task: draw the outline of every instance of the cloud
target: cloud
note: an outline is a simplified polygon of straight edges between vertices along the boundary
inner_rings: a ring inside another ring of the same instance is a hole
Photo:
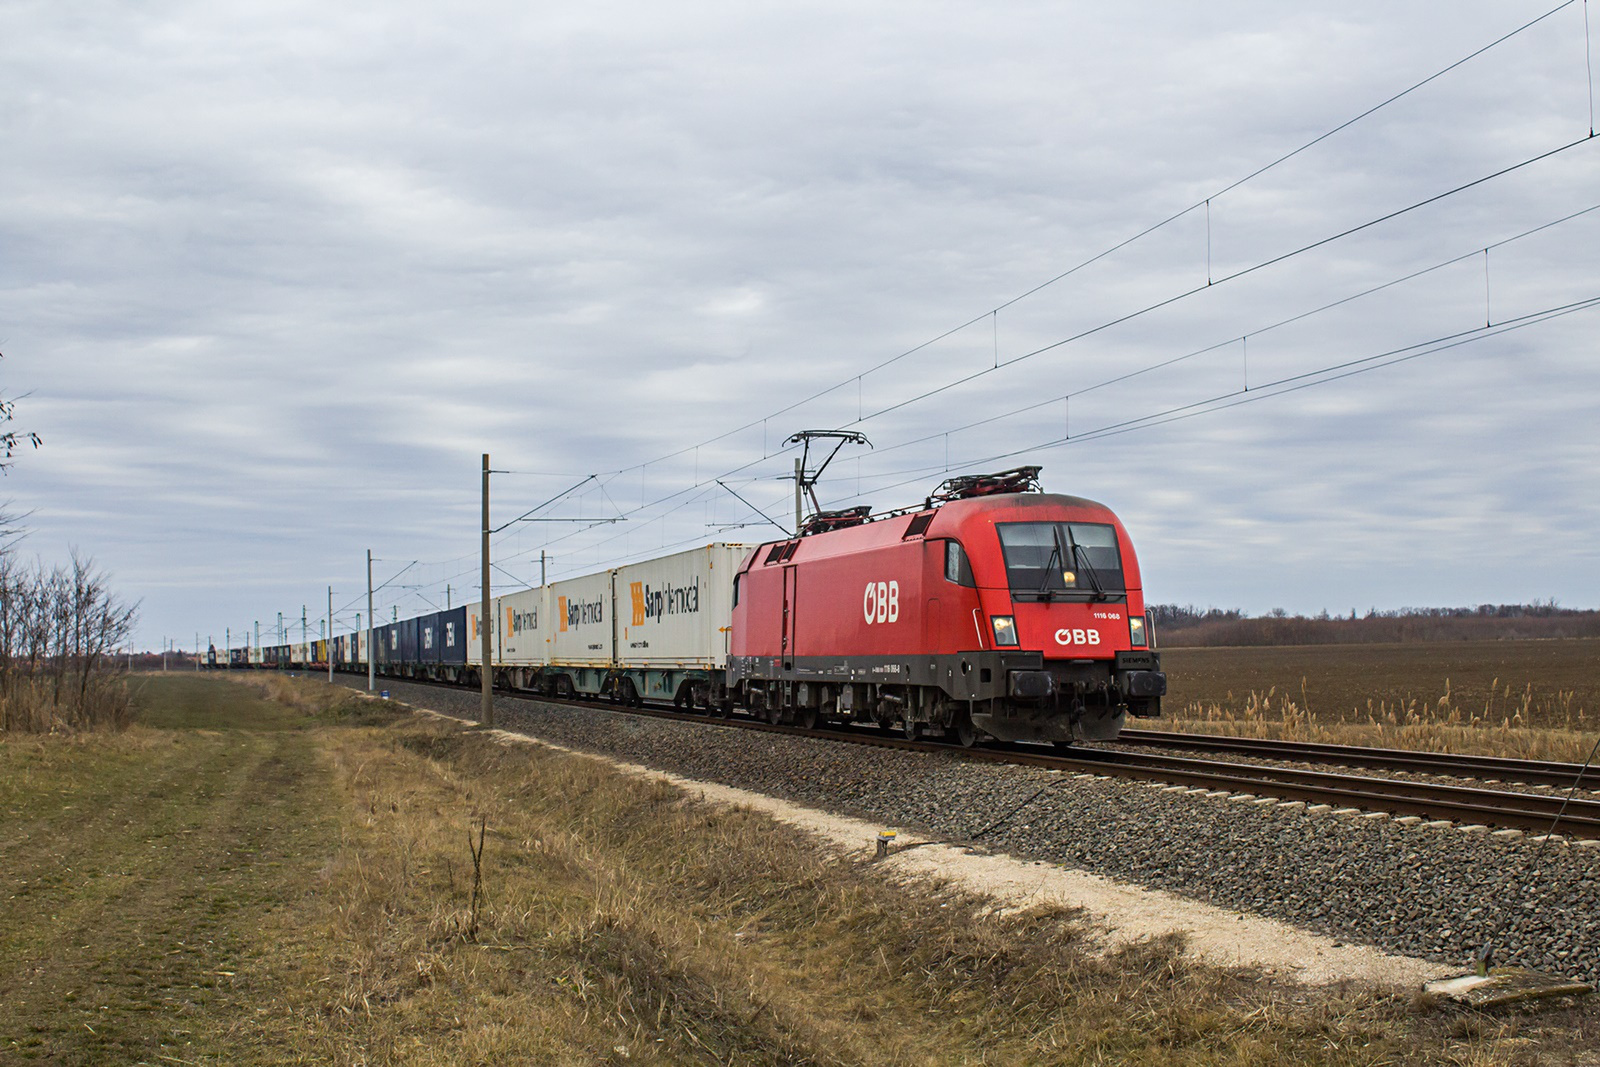
[[[1153,599],[1312,609],[1547,597],[1582,603],[1600,572],[1587,532],[1598,520],[1592,312],[1279,398],[1094,441],[1091,430],[1594,294],[1600,212],[1390,289],[1270,330],[1269,326],[1590,206],[1600,165],[1592,144],[1220,286],[1204,285],[1587,133],[1582,13],[1572,8],[1169,225],[1017,303],[1007,302],[1541,13],[1539,5],[1343,6],[1335,13],[1254,3],[1107,11],[1084,5],[654,5],[168,4],[12,5],[1,14],[0,343],[8,395],[31,390],[18,415],[47,439],[8,476],[9,496],[34,511],[31,551],[84,546],[146,602],[144,637],[242,626],[334,584],[354,596],[369,546],[393,569],[419,559],[398,595],[408,611],[474,584],[479,453],[517,474],[495,476],[496,515],[508,517],[597,472],[560,514],[630,521],[514,527],[502,536],[507,569],[530,578],[542,546],[558,576],[718,536],[767,537],[761,528],[718,530],[752,513],[710,479],[718,473],[770,514],[791,510],[784,439],[799,428],[859,423],[877,447],[831,467],[828,499],[904,505],[957,465],[1011,452],[1046,466],[1046,485],[1112,503],[1135,535]],[[1197,286],[1202,291],[1109,329],[1094,328]],[[1099,384],[1207,348],[1160,370]]]

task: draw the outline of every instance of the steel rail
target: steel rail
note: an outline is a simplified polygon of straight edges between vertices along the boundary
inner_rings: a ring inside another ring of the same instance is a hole
[[[1101,771],[1186,784],[1260,794],[1262,790],[1287,799],[1385,811],[1391,813],[1544,832],[1549,831],[1564,803],[1561,795],[1529,793],[1250,764],[1090,749],[1096,755],[1087,762],[1117,769]],[[1600,835],[1600,802],[1574,799],[1561,816],[1559,829],[1587,836]]]
[[[560,699],[498,687],[501,695],[529,701],[641,715],[735,729],[745,729],[924,753],[938,753],[980,762],[1029,766],[1050,770],[1180,785],[1237,796],[1266,797],[1352,809],[1543,833],[1552,831],[1563,797],[1289,768],[1102,749],[1075,749],[1072,755],[1031,751],[1021,747],[976,748],[890,736],[887,732],[855,728],[811,729],[745,717],[719,717],[648,702],[634,707],[601,699]],[[1573,799],[1553,831],[1575,837],[1600,837],[1600,801]],[[461,692],[460,686],[423,679],[393,678],[394,682],[436,686]]]
[[[1600,790],[1600,772],[1590,770],[1587,781],[1579,783],[1584,765],[1574,763],[1280,740],[1247,738],[1208,734],[1126,729],[1117,738],[1118,743],[1201,751],[1228,752],[1274,759],[1373,767],[1455,777],[1466,777],[1570,788],[1576,783],[1591,790]]]

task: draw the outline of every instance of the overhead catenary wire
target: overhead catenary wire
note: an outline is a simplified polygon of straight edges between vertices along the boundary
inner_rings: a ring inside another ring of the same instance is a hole
[[[951,465],[952,471],[992,463],[1069,444],[1074,445],[1268,399],[1361,374],[1543,323],[1552,319],[1600,307],[1600,294],[1580,300],[1554,306],[1487,327],[1476,327],[1372,355],[1330,365],[1256,386],[1247,394],[1238,389],[1147,415],[1104,426],[1070,437],[1057,437],[1022,448],[982,456]],[[938,464],[884,474],[878,477],[923,476],[940,469]],[[874,491],[884,491],[910,484],[910,480],[877,487]]]
[[[620,514],[624,517],[630,517],[697,491],[703,493],[720,478],[726,479],[767,460],[796,450],[795,446],[784,445],[770,456],[755,458],[698,484],[684,487],[642,504],[637,507],[625,510]],[[590,527],[586,527],[546,540],[544,546],[560,543],[580,534]],[[530,549],[500,557],[502,560],[518,558],[538,549]],[[670,514],[693,502],[693,499],[682,501],[665,514]],[[471,570],[461,571],[450,578],[461,577],[474,572],[475,568]],[[663,518],[664,514],[641,525],[646,526]],[[604,544],[616,540],[614,536],[599,543]],[[607,519],[604,523],[609,523],[615,520]],[[615,536],[627,536],[626,532]],[[597,521],[594,525],[602,525]]]
[[[591,481],[595,481],[598,476],[594,474],[590,474],[574,485],[550,498],[542,503],[526,511],[509,522],[488,531],[492,534],[500,532],[517,523],[529,518],[539,511],[562,499]],[[504,472],[489,471],[490,474]]]
[[[879,492],[900,488],[939,470],[961,470],[1071,444],[1078,444],[1174,422],[1319,385],[1533,325],[1555,317],[1591,308],[1600,303],[1600,296],[1551,308],[1497,324],[1492,328],[1479,327],[1328,366],[1300,374],[1255,385],[1246,396],[1242,390],[1234,390],[1153,413],[1048,440],[1024,447],[948,464],[934,464],[876,475],[880,478],[910,475],[907,480],[874,487],[870,491]],[[702,541],[704,537],[692,536],[664,547],[688,546]],[[585,532],[579,529],[545,543],[556,543]],[[612,536],[590,547],[596,549],[618,539]],[[693,487],[669,495],[664,501],[690,492]],[[829,501],[835,505],[851,498],[846,495]],[[686,500],[671,510],[678,510],[694,501]],[[773,526],[787,536],[787,529],[773,522]],[[639,552],[640,559],[651,553],[647,550]],[[758,460],[741,466],[748,468]]]
[[[1238,269],[1207,284],[1186,289],[1037,348],[931,388],[890,405],[862,415],[848,425],[857,425],[902,409],[1040,355],[1106,331],[1216,287],[1256,273],[1413,212],[1593,141],[1588,135],[1550,148],[1357,224]],[[620,512],[621,516],[632,516],[771,458],[793,450],[791,445],[674,492]],[[528,515],[600,476],[593,474],[567,491],[529,511]],[[637,467],[626,467],[607,473],[608,479]]]
[[[834,384],[718,434],[639,463],[633,464],[606,473],[623,473],[670,460],[750,430],[826,396],[854,382],[859,386],[862,378],[908,358],[1052,286],[1181,219],[1211,201],[1236,190],[1452,72],[1548,20],[1579,0],[1565,0],[1557,5],[1388,96],[1185,207],[1170,214],[1018,294],[918,344],[845,377]]]
[[[1544,309],[1485,328],[1480,327],[1381,352],[1256,385],[1247,395],[1237,390],[1085,431],[1071,437],[1052,438],[1029,446],[951,463],[948,470],[961,470],[1072,444],[1081,444],[1098,439],[1133,432],[1287,394],[1436,353],[1539,324],[1554,318],[1600,306],[1600,294],[1583,300]],[[904,481],[874,487],[879,492],[906,486],[944,467],[937,464],[879,475],[881,477],[912,475]],[[689,537],[662,546],[673,549],[703,543],[703,535]],[[788,537],[787,529],[773,522],[773,526]],[[850,499],[847,495],[829,502],[837,503]],[[641,559],[652,553],[647,550],[638,553]]]
[[[998,324],[996,313],[1061,280],[1092,263],[1184,216],[1202,203],[1209,207],[1210,200],[1233,190],[1368,117],[1376,112],[1531,28],[1573,4],[1577,0],[1567,0],[1470,53],[1410,85],[1373,106],[1289,151],[1181,211],[1173,213],[1163,220],[1106,249],[1102,252],[1024,292],[957,327],[861,372],[856,373],[828,390],[816,393],[811,397],[783,407],[760,420],[764,427],[769,419],[788,412],[812,399],[819,398],[854,379],[858,387],[858,401],[862,400],[861,392],[862,380],[865,375],[906,357],[988,316],[995,335],[995,369],[999,369],[997,332]],[[1590,137],[1594,135],[1592,56],[1587,0],[1582,3],[1585,40],[1585,55],[1590,117],[1589,129]],[[610,472],[610,476],[685,454],[691,450],[722,440],[755,425],[753,421],[697,444],[689,445],[644,464],[620,468],[615,472]],[[708,483],[697,480],[695,485],[642,503],[628,514],[637,514],[670,501],[682,493],[697,489]],[[725,478],[755,466],[761,460],[754,460],[723,473],[720,477]],[[592,526],[566,533],[554,541],[562,541],[582,535]],[[556,476],[554,472],[532,471],[503,472],[551,477]],[[867,416],[862,402],[858,411],[858,419]],[[609,477],[603,476],[599,483],[603,493]],[[663,520],[668,513],[647,521],[644,525]],[[471,558],[465,554],[445,562]],[[357,602],[353,600],[339,610],[346,610]],[[615,538],[608,538],[601,544],[612,543]],[[764,447],[762,460],[769,458]],[[783,455],[788,449],[781,449],[776,455]],[[378,589],[388,586],[390,582],[384,582]],[[1208,259],[1209,255],[1209,230],[1208,226]],[[413,561],[408,567],[415,566],[417,561]],[[555,542],[547,539],[546,545]],[[1096,433],[1106,433],[1103,428]],[[889,450],[900,446],[889,446]],[[452,580],[448,577],[439,581]]]
[[[737,433],[754,427],[759,422],[764,428],[770,419],[793,410],[803,404],[826,395],[853,379],[861,392],[863,377],[915,353],[965,327],[990,316],[994,351],[990,373],[1020,361],[1072,342],[1077,336],[1061,339],[1048,346],[1028,352],[1004,361],[999,360],[997,311],[1011,306],[1033,294],[1070,276],[1078,270],[1157,230],[1199,207],[1205,206],[1209,215],[1209,200],[1234,190],[1366,118],[1387,106],[1551,17],[1577,0],[1567,0],[1455,61],[1404,88],[1365,110],[1285,153],[1178,212],[1091,257],[973,318],[966,323],[846,378],[834,386],[782,407],[758,420],[754,420],[695,444],[690,444],[656,458],[598,475],[591,475],[568,491],[539,506],[545,507],[591,481],[595,482],[612,507],[617,507],[605,491],[605,485],[616,476],[636,469],[642,472],[644,468],[680,456],[725,439]],[[1224,281],[1263,269],[1288,257],[1301,254],[1311,249],[1388,220],[1507,173],[1573,147],[1586,138],[1562,146],[1436,195],[1350,229],[1325,237],[1321,241],[1300,247],[1273,259],[1254,264],[1222,279]],[[737,466],[711,479],[695,479],[690,486],[650,499],[642,499],[639,507],[627,510],[617,509],[622,514],[633,516],[661,506],[684,494],[693,492],[714,481],[732,476],[776,455],[783,455],[789,449],[780,449],[775,453],[768,454],[764,446],[762,458]],[[864,410],[864,398],[858,415],[858,421],[866,421],[959,386],[981,375],[966,376],[957,381],[870,413]],[[546,545],[585,533],[589,526],[543,542]],[[1152,307],[1160,307],[1192,294],[1192,291],[1178,294]],[[645,521],[642,525],[646,526],[663,520],[671,511]],[[1102,324],[1092,332],[1110,328],[1126,318]],[[1588,44],[1587,23],[1587,0],[1584,6],[1586,49]],[[521,473],[539,473],[545,476],[554,476],[549,472],[530,472]],[[616,538],[609,538],[599,543],[613,543]],[[465,554],[454,559],[464,560],[471,557]],[[1147,313],[1150,309],[1143,309],[1133,315]],[[1208,277],[1213,287],[1218,280]],[[1208,260],[1209,256],[1209,228],[1208,224]],[[531,514],[540,508],[536,508],[525,514]]]
[[[1091,393],[1219,350],[1250,337],[1257,337],[1467,261],[1494,249],[1502,248],[1600,210],[1597,203],[1496,241],[1338,298],[1233,336],[1133,370],[1121,373],[1092,384],[955,427],[877,448],[874,453],[879,456],[904,448],[950,436]]]
[[[1539,153],[1497,170],[1359,224],[1240,269],[1206,284],[1197,285],[1003,361],[996,366],[982,368],[876,410],[844,425],[854,426],[902,409],[1035,357],[1058,349],[1135,320],[1227,283],[1250,275],[1443,200],[1596,140],[1591,136],[1585,136]]]
[[[371,590],[374,594],[387,587],[412,568],[418,565],[419,561],[413,559],[388,579]],[[352,599],[336,609],[336,612],[345,612],[365,599],[367,594],[364,589],[359,596]]]
[[[742,503],[761,516],[765,523],[783,530],[787,529],[768,516],[765,511],[752,503],[720,479],[716,482]]]
[[[953,463],[942,469],[961,470],[1072,444],[1078,444],[1171,423],[1291,393],[1397,364],[1524,328],[1568,314],[1600,307],[1600,295],[1532,313],[1488,328],[1477,328],[1325,367],[1258,385],[1245,396],[1241,390],[1219,395],[1083,432],[1073,437],[1060,437],[1020,448]],[[942,467],[934,465],[879,476],[915,475],[904,481],[875,487],[878,492],[906,486]],[[676,549],[703,543],[703,534],[664,544],[663,549]],[[788,530],[776,523],[771,524],[787,537]],[[554,540],[561,541],[583,531],[575,531]],[[641,559],[653,553],[646,549],[638,554]],[[851,499],[843,496],[830,503]]]

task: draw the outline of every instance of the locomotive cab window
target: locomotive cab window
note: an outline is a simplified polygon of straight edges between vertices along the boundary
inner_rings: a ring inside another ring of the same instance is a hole
[[[967,587],[975,587],[975,581],[968,558],[963,548],[958,542],[952,540],[945,542],[945,576],[948,581]]]
[[[1052,599],[1058,596],[1103,599],[1122,596],[1125,587],[1115,529],[1110,524],[1084,523],[1010,523],[997,525],[1007,572],[1008,585],[1015,599]]]
[[[736,574],[734,580],[733,585],[732,606],[737,607],[739,603],[743,574]]]

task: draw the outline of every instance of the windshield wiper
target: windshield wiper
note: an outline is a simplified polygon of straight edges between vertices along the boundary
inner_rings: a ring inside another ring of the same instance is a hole
[[[1069,528],[1067,532],[1067,539],[1069,544],[1074,567],[1081,567],[1087,571],[1093,590],[1091,600],[1106,600],[1108,596],[1103,587],[1093,566],[1088,560],[1087,554],[1072,536]],[[1059,544],[1061,527],[1057,526],[1057,539]]]
[[[1058,532],[1054,538],[1055,544],[1042,572],[1041,584],[1035,594],[1047,601],[1053,599],[1053,592],[1050,588],[1051,578],[1062,558],[1060,537]]]

